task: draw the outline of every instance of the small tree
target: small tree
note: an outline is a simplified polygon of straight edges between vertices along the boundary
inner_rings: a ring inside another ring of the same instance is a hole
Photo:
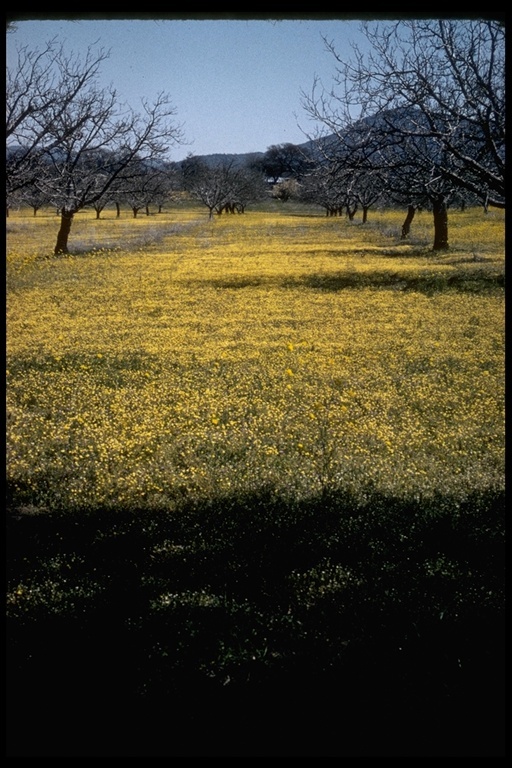
[[[246,168],[235,167],[233,162],[222,163],[214,166],[209,166],[193,156],[189,156],[182,164],[183,181],[184,187],[192,197],[205,205],[208,209],[210,219],[216,212],[219,216],[224,211],[237,210],[242,214],[249,202],[261,198],[265,193],[264,184],[260,176],[256,171]]]
[[[210,220],[215,211],[219,211],[227,203],[230,187],[229,180],[230,166],[221,166],[211,167],[194,156],[189,156],[182,165],[183,181],[184,187],[191,197],[197,200],[207,207]]]
[[[382,198],[383,192],[383,181],[381,175],[376,172],[362,171],[353,175],[351,191],[356,203],[361,206],[362,212],[362,223],[366,224],[369,209],[377,203]]]
[[[164,205],[175,202],[179,197],[181,182],[181,175],[178,169],[177,163],[173,162],[167,163],[166,161],[158,173],[158,182],[155,186],[153,201],[157,208],[158,213],[161,213]]]
[[[24,188],[21,194],[21,200],[32,208],[34,217],[36,217],[38,211],[50,202],[43,191],[42,192],[35,183],[34,185]]]
[[[236,170],[236,172],[233,176],[231,186],[230,203],[236,209],[238,213],[244,213],[248,204],[265,199],[268,193],[266,183],[259,173],[248,167],[243,167]]]
[[[315,204],[324,208],[327,216],[341,216],[345,210],[352,219],[357,209],[357,202],[353,193],[353,172],[345,167],[336,157],[324,154],[323,158],[319,160],[315,169],[304,178],[300,190],[300,197],[303,201]]]
[[[131,210],[134,218],[136,218],[139,212],[145,209],[149,216],[149,206],[157,193],[159,176],[159,172],[136,157],[125,169],[123,173],[123,178],[116,184],[116,196],[118,200],[122,200]]]

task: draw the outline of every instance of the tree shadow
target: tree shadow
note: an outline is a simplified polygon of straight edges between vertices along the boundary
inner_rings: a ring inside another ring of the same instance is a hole
[[[283,281],[283,286],[292,288],[303,287],[330,292],[336,292],[349,289],[372,288],[392,289],[398,291],[411,291],[423,293],[430,295],[448,290],[460,292],[478,292],[500,289],[504,287],[504,275],[483,271],[478,272],[442,273],[433,272],[428,274],[384,271],[358,272],[345,272],[326,274],[310,274]]]
[[[292,277],[280,275],[268,277],[256,277],[234,276],[227,278],[216,278],[205,280],[183,280],[188,287],[211,287],[219,290],[266,286],[288,289],[308,289],[326,292],[337,292],[364,288],[387,289],[397,291],[412,291],[432,295],[439,292],[450,291],[470,293],[491,292],[504,289],[505,280],[504,274],[482,269],[452,272],[430,272],[423,274],[392,271],[345,271],[326,273],[309,273]]]
[[[183,503],[178,509],[92,509],[78,515],[41,511],[8,497],[7,533],[8,595],[7,626],[8,751],[11,756],[93,756],[110,755],[257,756],[502,755],[504,727],[504,495],[498,492],[476,493],[464,500],[443,496],[421,501],[386,497],[370,491],[363,500],[339,491],[301,502],[282,498],[267,488],[254,495],[230,495],[199,503]]]

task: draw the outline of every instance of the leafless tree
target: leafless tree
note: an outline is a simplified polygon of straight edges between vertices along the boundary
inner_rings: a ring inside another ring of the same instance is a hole
[[[225,165],[212,167],[192,156],[186,159],[182,166],[185,189],[190,195],[208,208],[209,218],[212,218],[215,211],[219,212],[228,200],[230,189],[230,175],[232,170],[231,165]]]
[[[325,156],[322,160],[317,162],[315,170],[307,175],[302,182],[300,196],[303,201],[315,204],[324,208],[327,216],[342,216],[345,211],[351,221],[354,217],[361,201],[356,191],[358,178],[353,169],[334,156],[330,157]],[[371,203],[367,203],[368,208]]]
[[[162,196],[168,186],[166,174],[159,168],[135,158],[126,168],[115,187],[115,195],[117,200],[127,205],[136,219],[139,212],[144,209],[149,216],[149,206]]]
[[[133,167],[166,155],[169,145],[180,142],[182,138],[181,129],[171,120],[175,112],[166,95],[161,93],[153,103],[142,101],[142,114],[118,105],[116,91],[91,88],[54,125],[53,129],[59,138],[58,148],[51,154],[56,181],[52,194],[61,212],[61,224],[54,253],[66,253],[69,232],[74,215],[82,209],[93,204],[107,193],[111,188],[118,187],[139,172]],[[88,157],[96,157],[105,149],[105,162],[102,166],[89,168]]]
[[[158,213],[161,213],[164,205],[175,203],[180,199],[181,193],[181,175],[179,171],[177,162],[165,162],[158,172],[157,177],[158,182],[155,186],[153,198],[151,202],[157,206]]]
[[[31,178],[61,212],[55,254],[67,253],[69,235],[74,214],[104,199],[109,191],[132,174],[134,161],[146,163],[165,156],[169,146],[183,141],[182,128],[174,122],[175,110],[166,94],[160,93],[153,103],[142,98],[140,112],[121,104],[114,87],[102,88],[97,81],[100,64],[109,55],[101,50],[95,54],[89,48],[84,59],[77,56],[69,57],[52,41],[41,54],[22,49],[19,54],[17,69],[8,75],[8,102],[7,117],[8,137],[21,148],[21,158],[11,176],[27,177],[22,167],[44,164],[45,173]]]
[[[184,186],[191,196],[205,205],[209,212],[209,218],[213,217],[214,213],[219,215],[225,212],[236,212],[243,213],[248,203],[262,197],[264,193],[264,182],[256,171],[246,168],[234,166],[233,162],[221,163],[211,167],[192,155],[182,163]]]
[[[400,176],[399,169],[403,168],[402,179],[419,180],[430,202],[434,216],[434,250],[448,248],[448,200],[455,191],[463,189],[491,205],[503,208],[505,204],[505,28],[498,20],[430,20],[426,19],[383,24],[366,22],[362,27],[370,52],[353,47],[353,56],[345,61],[338,53],[334,42],[325,39],[326,48],[336,61],[332,89],[327,91],[316,82],[309,94],[303,94],[303,104],[307,113],[335,135],[347,158],[368,170],[387,170],[394,181]]]
[[[41,166],[49,152],[58,146],[60,139],[48,130],[52,123],[65,113],[81,94],[95,80],[102,62],[109,56],[102,48],[96,54],[90,47],[83,58],[66,54],[62,45],[52,38],[41,50],[30,50],[26,45],[18,49],[16,65],[7,68],[6,91],[6,134],[7,146],[6,167],[7,197],[17,190],[32,185],[41,173]]]
[[[354,173],[352,178],[351,193],[357,205],[361,207],[362,213],[362,222],[364,225],[367,221],[369,209],[380,201],[383,197],[383,181],[382,177],[378,172],[362,170]]]
[[[32,208],[34,217],[36,217],[38,211],[48,204],[49,200],[43,192],[35,185],[25,187],[21,192],[21,201]]]

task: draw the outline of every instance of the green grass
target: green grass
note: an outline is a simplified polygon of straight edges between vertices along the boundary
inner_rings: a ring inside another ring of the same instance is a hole
[[[503,756],[504,728],[504,265],[503,216],[476,211],[451,214],[451,251],[432,255],[428,213],[415,218],[411,243],[399,241],[402,212],[370,212],[369,225],[326,218],[306,208],[274,206],[209,222],[203,210],[182,208],[160,216],[115,220],[112,211],[97,223],[88,212],[75,221],[69,258],[51,257],[56,216],[11,215],[8,223],[7,298],[7,549],[8,753],[14,756]]]

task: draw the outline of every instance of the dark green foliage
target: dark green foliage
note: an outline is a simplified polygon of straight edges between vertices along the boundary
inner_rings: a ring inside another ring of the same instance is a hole
[[[461,500],[445,497],[419,501],[385,498],[369,492],[364,502],[336,492],[301,504],[276,497],[270,488],[256,497],[225,497],[168,511],[93,510],[79,517],[41,511],[8,498],[8,603],[7,632],[8,756],[504,756],[504,495],[486,492]]]

